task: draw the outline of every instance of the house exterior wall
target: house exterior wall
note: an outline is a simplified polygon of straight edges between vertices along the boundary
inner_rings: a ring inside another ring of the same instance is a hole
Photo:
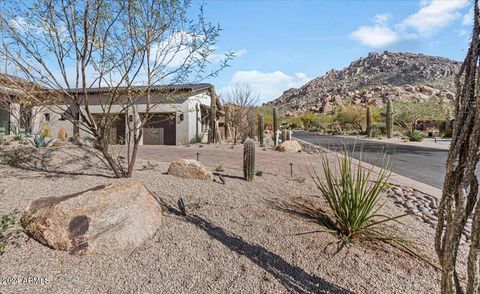
[[[196,104],[200,109],[200,105],[210,107],[211,99],[208,92],[203,92],[193,95],[187,96],[183,95],[166,102],[161,102],[161,97],[153,98],[156,104],[151,107],[150,113],[175,113],[176,135],[176,144],[178,145],[187,143],[195,137],[196,133],[196,123],[199,119],[199,132],[202,133],[201,121],[201,112],[196,113]],[[56,105],[39,109],[35,109],[38,113],[35,118],[34,123],[34,131],[38,132],[44,123],[48,123],[52,130],[52,136],[56,138],[60,128],[64,127],[69,137],[73,136],[74,128],[73,123],[67,120],[61,120],[61,112],[67,110],[67,105]],[[104,113],[102,106],[106,99],[101,95],[93,95],[89,96],[89,109],[92,114],[100,114]],[[141,96],[134,109],[127,109],[125,117],[126,121],[126,125],[132,123],[128,121],[131,114],[134,122],[139,114],[146,112],[147,107],[144,100]],[[113,105],[110,113],[116,113],[125,112],[123,108],[119,105]],[[80,137],[88,137],[92,136],[86,130],[80,129]],[[46,114],[50,115],[50,121],[46,122]],[[128,125],[126,132],[128,137]],[[143,141],[139,143],[143,146]]]

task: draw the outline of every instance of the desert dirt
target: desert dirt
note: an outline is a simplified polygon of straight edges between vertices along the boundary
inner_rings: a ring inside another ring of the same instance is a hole
[[[318,208],[326,209],[326,204],[305,171],[306,163],[319,162],[317,155],[304,154],[280,154],[269,149],[257,147],[257,160],[264,173],[250,182],[242,180],[241,162],[242,154],[241,146],[189,146],[163,146],[159,149],[143,148],[133,178],[147,185],[161,200],[164,215],[163,222],[155,236],[129,254],[72,256],[65,252],[52,250],[25,236],[15,240],[16,244],[8,244],[5,253],[0,258],[0,293],[439,293],[439,273],[430,266],[397,248],[381,242],[358,243],[341,246],[337,237],[324,231],[318,223]],[[87,190],[94,186],[124,181],[129,179],[114,179],[93,152],[75,147],[60,147],[41,150],[29,149],[30,159],[18,168],[0,164],[0,213],[11,213],[14,209],[23,210],[33,200],[43,197],[67,195]],[[436,258],[433,247],[434,229],[412,216],[405,216],[400,223],[387,223],[381,229],[388,235],[403,236],[417,253],[436,263]],[[226,182],[182,179],[165,174],[171,161],[180,158],[194,158],[200,152],[200,160],[211,169],[221,164]],[[403,209],[395,206],[392,199],[384,197],[385,205],[380,212],[391,215],[403,215]],[[181,197],[185,200],[187,216],[180,215],[176,202]],[[295,163],[295,176],[290,178],[289,163]],[[44,283],[34,283],[31,278],[43,279]]]

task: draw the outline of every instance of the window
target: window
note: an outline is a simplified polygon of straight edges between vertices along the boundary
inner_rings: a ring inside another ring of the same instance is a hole
[[[44,114],[45,118],[45,121],[50,121],[50,113],[46,113]]]

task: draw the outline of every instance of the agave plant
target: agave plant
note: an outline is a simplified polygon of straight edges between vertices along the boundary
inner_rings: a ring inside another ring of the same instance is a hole
[[[46,137],[45,137],[41,135],[35,135],[32,142],[33,146],[34,146],[37,148],[44,148],[48,146],[48,144],[53,140],[47,140]]]
[[[336,224],[337,233],[347,240],[352,241],[362,239],[381,238],[375,228],[379,224],[397,219],[402,216],[391,217],[378,213],[383,205],[379,203],[381,193],[389,185],[387,183],[391,173],[388,169],[388,159],[386,155],[382,158],[387,168],[382,169],[378,172],[374,172],[374,166],[366,167],[364,163],[360,160],[355,164],[348,149],[344,148],[343,154],[337,156],[336,161],[332,165],[331,155],[323,154],[321,161],[325,178],[321,178],[314,169],[309,169],[311,177],[327,202],[333,214],[333,217]]]

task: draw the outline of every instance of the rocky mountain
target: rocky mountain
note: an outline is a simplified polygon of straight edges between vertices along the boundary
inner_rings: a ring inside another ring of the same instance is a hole
[[[426,99],[435,96],[445,99],[454,99],[454,78],[460,67],[461,63],[445,58],[409,53],[395,53],[386,51],[382,53],[371,52],[367,57],[356,60],[347,67],[340,71],[332,69],[323,76],[314,79],[297,89],[293,88],[284,92],[282,96],[266,104],[276,106],[287,116],[292,116],[312,112],[317,113],[330,112],[341,105],[345,105],[350,102],[354,104],[372,104],[380,107],[387,99]]]

